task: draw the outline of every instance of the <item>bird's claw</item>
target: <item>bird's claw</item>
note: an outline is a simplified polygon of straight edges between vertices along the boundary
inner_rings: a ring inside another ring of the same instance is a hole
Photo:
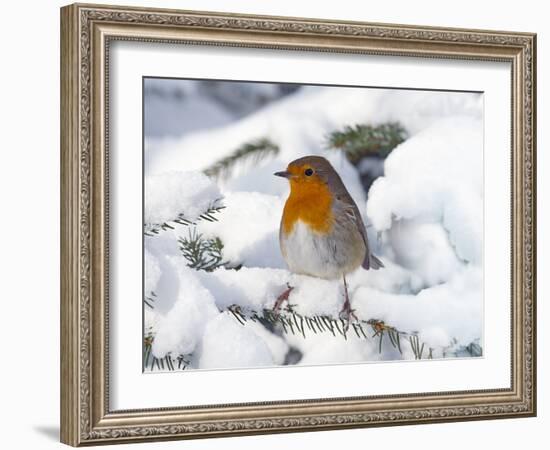
[[[287,283],[287,289],[280,294],[277,298],[275,303],[272,309],[274,311],[273,312],[277,313],[280,309],[283,302],[286,301],[288,302],[290,294],[294,288]]]
[[[349,323],[352,319],[358,322],[358,318],[355,313],[355,310],[350,308],[349,306],[344,306],[344,308],[340,311],[339,316],[340,319],[348,322]]]

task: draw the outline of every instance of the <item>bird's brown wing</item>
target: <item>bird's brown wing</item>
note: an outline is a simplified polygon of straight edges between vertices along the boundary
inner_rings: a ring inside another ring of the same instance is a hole
[[[369,242],[366,229],[358,207],[351,196],[347,191],[344,193],[340,192],[339,197],[346,197],[342,203],[346,205],[344,209],[344,214],[354,223],[362,237],[366,249],[365,258],[361,266],[366,270],[372,269],[375,270],[379,269],[385,265],[375,256],[371,252],[369,248]]]
[[[351,201],[351,206],[350,211],[353,216],[353,220],[357,227],[362,237],[366,247],[366,252],[362,267],[367,270],[371,269],[376,270],[380,268],[384,267],[383,263],[375,256],[370,252],[368,241],[368,238],[365,226],[358,208],[354,201],[350,197]]]
[[[318,172],[325,176],[329,185],[330,185],[338,203],[343,206],[343,211],[357,227],[364,241],[366,249],[366,256],[361,266],[367,270],[371,269],[375,270],[384,267],[383,263],[375,256],[370,251],[368,243],[368,239],[366,229],[359,210],[355,202],[347,190],[343,182],[338,174],[326,160],[325,160],[328,167],[333,170],[328,170],[324,167],[318,168]]]

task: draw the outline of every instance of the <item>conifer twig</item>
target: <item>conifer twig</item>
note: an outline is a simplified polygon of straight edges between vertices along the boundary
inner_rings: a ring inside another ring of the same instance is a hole
[[[352,126],[347,126],[342,130],[335,131],[329,134],[327,138],[327,147],[341,150],[352,164],[357,165],[365,156],[377,156],[384,159],[393,149],[407,138],[407,133],[403,126],[397,122],[390,122],[375,126],[367,124],[359,124]]]
[[[347,324],[343,319],[324,315],[307,316],[300,314],[289,305],[276,313],[269,309],[264,309],[260,312],[251,309],[246,310],[237,305],[232,305],[226,308],[241,325],[246,326],[247,320],[261,323],[265,326],[269,325],[270,329],[277,327],[285,334],[300,335],[305,339],[312,334],[329,333],[334,337],[348,339],[347,332],[350,325],[358,339],[366,340],[377,338],[378,353],[382,353],[386,341],[402,355],[401,337],[405,337],[411,348],[415,359],[419,360],[423,358],[427,347],[428,359],[434,359],[436,349],[421,342],[417,333],[401,331],[377,319],[359,320]],[[454,352],[450,351],[450,347],[445,347],[440,350],[441,357],[467,355],[473,356],[481,356],[482,350],[478,343],[474,342],[467,346],[455,348]],[[374,333],[370,336],[366,334],[363,327],[371,327]],[[388,339],[383,339],[386,334]]]
[[[158,235],[161,231],[165,231],[169,229],[174,230],[176,225],[181,225],[186,226],[195,225],[197,222],[202,220],[210,222],[215,222],[219,220],[215,215],[225,208],[221,203],[221,199],[216,199],[208,209],[201,214],[193,221],[186,218],[185,213],[181,213],[176,217],[171,220],[159,224],[157,223],[144,223],[144,235],[151,237]]]
[[[154,309],[154,306],[157,295],[156,294],[154,291],[151,291],[149,295],[150,296],[144,296],[144,304],[151,309]]]
[[[160,358],[153,356],[152,351],[152,347],[154,339],[154,334],[150,332],[144,337],[143,354],[143,366],[145,371],[150,371],[152,372],[156,370],[160,371],[163,370],[173,371],[178,370],[184,370],[189,366],[191,355],[178,355],[174,356],[170,353],[166,354],[164,357]]]
[[[212,271],[219,267],[228,265],[223,260],[223,244],[220,238],[217,237],[209,239],[205,238],[194,229],[189,229],[188,236],[178,238],[179,247],[182,254],[188,262],[188,266],[196,270]]]
[[[263,138],[244,144],[239,147],[232,153],[216,162],[203,171],[208,176],[219,179],[227,178],[237,163],[249,163],[253,165],[257,164],[269,156],[276,156],[279,152],[279,147],[267,138]]]

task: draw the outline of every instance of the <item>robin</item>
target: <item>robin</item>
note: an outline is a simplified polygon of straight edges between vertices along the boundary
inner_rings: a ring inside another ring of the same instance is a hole
[[[344,304],[340,314],[340,318],[357,318],[351,308],[346,279],[346,275],[361,266],[366,270],[384,267],[383,263],[370,252],[366,230],[358,208],[338,174],[327,159],[319,156],[306,156],[291,162],[285,171],[276,172],[274,175],[287,178],[290,184],[290,194],[286,201],[281,220],[279,237],[282,254],[290,270],[295,273],[331,280],[342,277],[344,285]],[[288,289],[278,297],[273,309],[278,311],[283,301],[288,300],[293,287],[287,285]]]

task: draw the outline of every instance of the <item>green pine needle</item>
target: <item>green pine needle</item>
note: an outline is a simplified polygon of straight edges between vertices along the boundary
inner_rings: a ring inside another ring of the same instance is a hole
[[[346,126],[343,130],[331,132],[327,138],[327,147],[340,150],[344,152],[347,158],[352,164],[357,165],[365,156],[377,156],[383,158],[387,157],[390,152],[407,138],[408,134],[403,126],[397,122],[390,122],[375,126],[364,124],[358,124],[354,126]]]
[[[197,222],[202,220],[210,222],[218,221],[218,217],[214,216],[225,208],[221,203],[221,199],[217,199],[213,204],[194,221],[189,220],[185,217],[185,213],[181,213],[176,217],[169,221],[160,224],[150,223],[144,224],[144,236],[153,237],[169,229],[173,230],[176,228],[172,225],[175,224],[186,226],[195,225]]]
[[[191,355],[181,355],[174,356],[170,353],[161,358],[157,358],[152,355],[152,346],[154,339],[154,334],[150,332],[144,337],[143,356],[143,363],[145,371],[156,371],[167,370],[169,371],[184,370],[190,365]]]
[[[208,239],[205,238],[193,228],[189,230],[188,237],[180,237],[178,240],[179,246],[183,256],[188,262],[188,266],[196,270],[203,270],[209,272],[214,270],[219,267],[228,265],[223,260],[223,243],[219,237]]]
[[[270,329],[278,327],[283,334],[300,335],[305,339],[309,336],[320,333],[329,334],[336,338],[348,339],[348,330],[352,329],[356,337],[361,340],[378,339],[377,344],[378,350],[381,355],[383,349],[389,345],[402,355],[403,351],[401,347],[401,337],[405,337],[405,342],[408,342],[416,360],[422,360],[426,355],[428,359],[436,358],[436,349],[421,341],[416,332],[404,332],[386,324],[382,321],[375,319],[348,322],[340,318],[337,319],[327,315],[313,316],[303,316],[288,306],[277,312],[269,309],[264,309],[260,312],[253,310],[245,310],[237,305],[230,305],[227,310],[241,326],[246,326],[248,321],[258,322]],[[465,347],[456,347],[452,349],[448,347],[439,349],[439,354],[441,358],[461,356],[465,353],[473,357],[482,355],[482,349],[479,343],[475,342]],[[374,333],[367,335],[364,328],[371,328]],[[383,339],[386,334],[389,339]]]
[[[242,145],[229,155],[223,158],[204,170],[205,175],[218,179],[225,179],[229,177],[232,171],[238,163],[243,163],[252,165],[256,165],[269,156],[276,156],[279,152],[279,147],[267,138],[263,138]]]
[[[144,304],[151,309],[154,309],[155,301],[157,296],[155,292],[153,291],[151,291],[149,295],[144,296]]]

